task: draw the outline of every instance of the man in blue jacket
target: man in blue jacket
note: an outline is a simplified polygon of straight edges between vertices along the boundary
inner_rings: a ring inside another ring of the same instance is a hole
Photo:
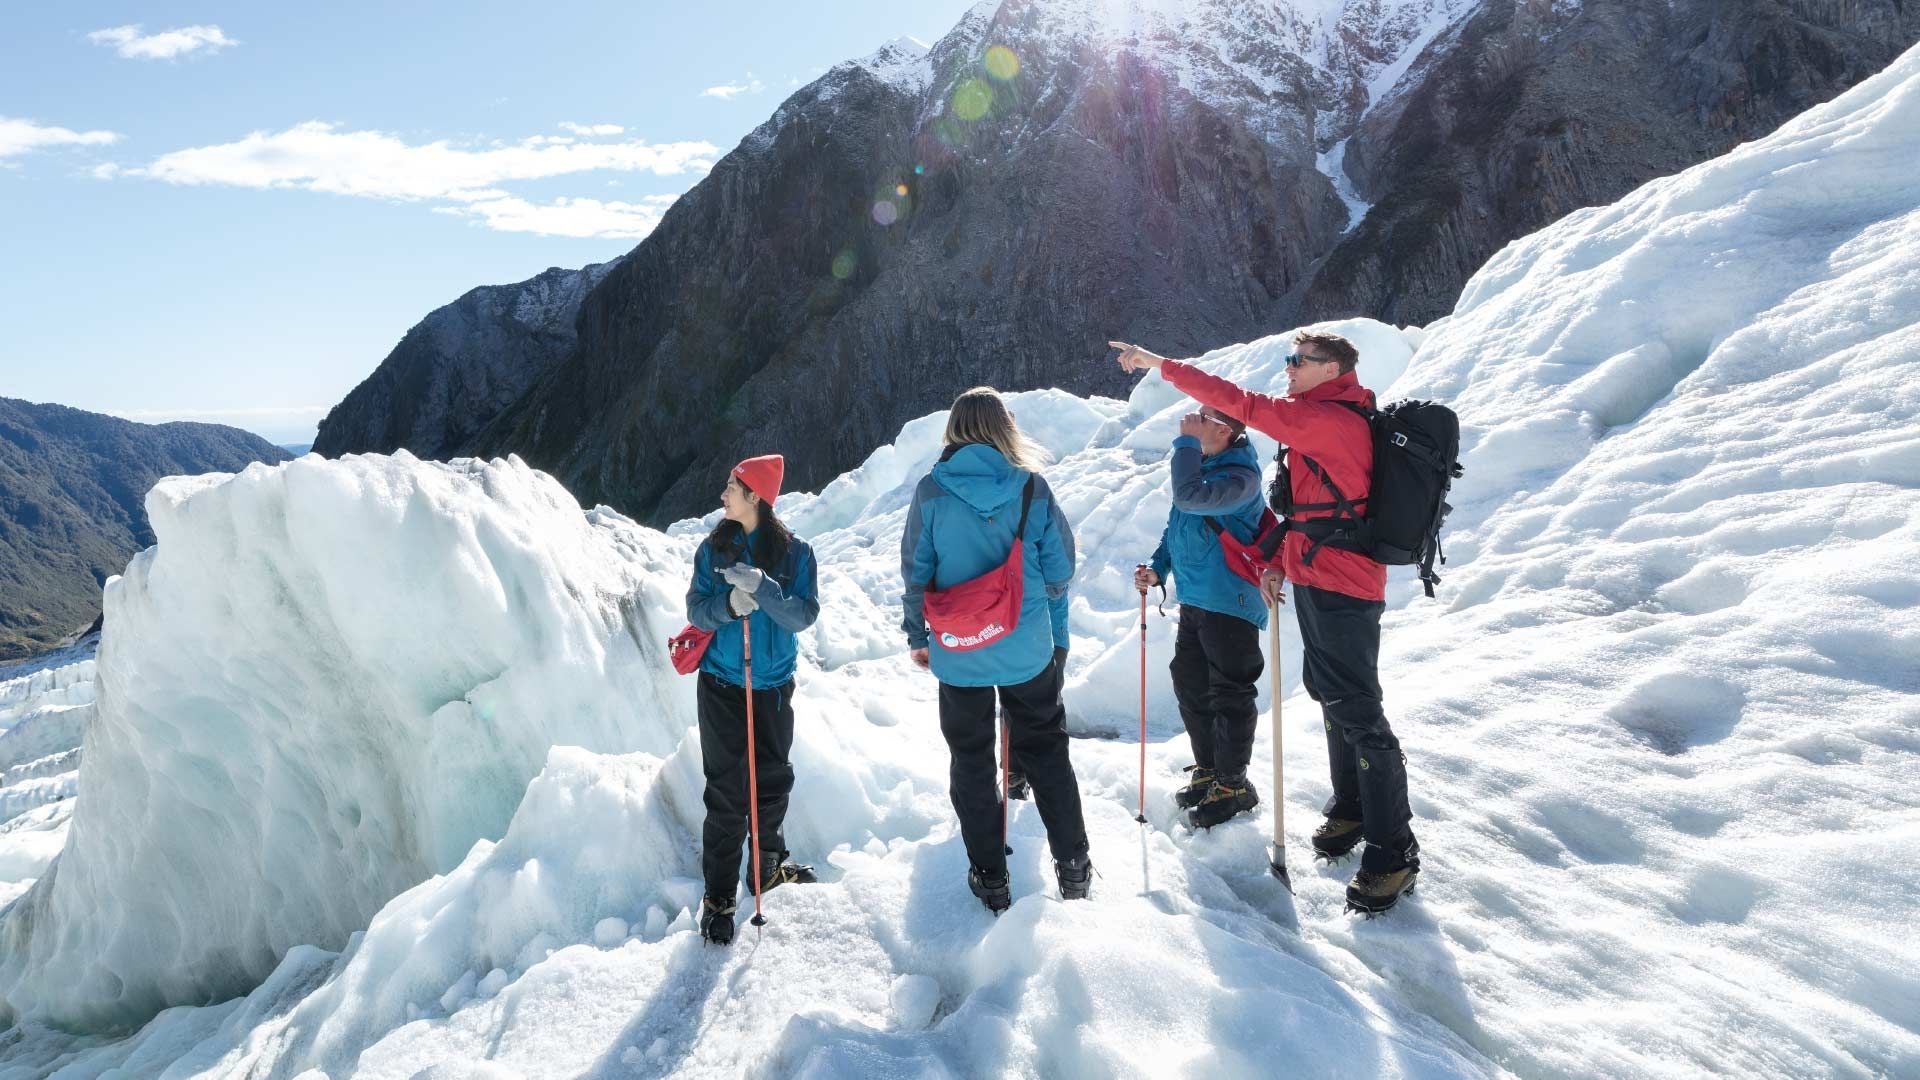
[[[1180,610],[1175,652],[1170,668],[1176,697],[1194,756],[1189,783],[1174,796],[1195,828],[1216,826],[1258,805],[1258,795],[1247,776],[1257,719],[1256,686],[1264,668],[1258,636],[1267,623],[1267,609],[1258,586],[1231,571],[1219,537],[1223,529],[1245,544],[1255,540],[1264,507],[1259,461],[1240,423],[1210,408],[1184,417],[1172,452],[1172,507],[1163,537],[1148,566],[1136,570],[1135,586],[1143,590],[1163,583],[1170,571],[1176,581]]]

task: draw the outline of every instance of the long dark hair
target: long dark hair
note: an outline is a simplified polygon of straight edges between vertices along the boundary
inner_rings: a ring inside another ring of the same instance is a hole
[[[760,523],[753,536],[753,565],[771,574],[783,561],[793,541],[793,533],[777,516],[772,505],[762,500],[758,505]],[[723,517],[709,535],[707,541],[716,559],[716,567],[738,562],[747,540],[743,527],[739,522]]]

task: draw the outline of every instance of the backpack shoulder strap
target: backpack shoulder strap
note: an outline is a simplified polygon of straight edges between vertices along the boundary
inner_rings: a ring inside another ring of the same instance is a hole
[[[1025,529],[1034,495],[1037,473],[1030,473],[1023,490],[1021,510],[1014,534],[1016,540],[1023,538]]]

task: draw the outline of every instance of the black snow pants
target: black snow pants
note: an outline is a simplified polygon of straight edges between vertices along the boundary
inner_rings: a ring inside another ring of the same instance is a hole
[[[698,675],[697,708],[705,780],[702,861],[706,892],[712,897],[734,898],[741,880],[743,845],[748,844],[750,830],[745,691],[703,671]],[[794,735],[793,682],[754,691],[754,729],[762,860],[770,868],[786,853],[783,826],[795,777],[790,758]]]
[[[971,863],[988,876],[1001,876],[1007,871],[1002,829],[1004,812],[997,784],[996,746],[999,736],[995,719],[996,697],[1008,726],[1013,760],[1025,771],[1055,859],[1061,862],[1087,853],[1088,843],[1077,780],[1070,761],[1062,693],[1064,666],[1056,660],[1028,682],[1011,686],[964,687],[941,683],[939,691],[940,727],[951,752],[950,793]]]
[[[1384,604],[1295,583],[1292,591],[1303,644],[1303,683],[1311,698],[1321,705],[1328,746],[1332,795],[1324,808],[1327,816],[1361,821],[1366,845],[1360,869],[1384,873],[1404,867],[1413,838],[1404,755],[1383,711],[1378,662]]]
[[[1251,758],[1257,717],[1257,683],[1264,670],[1259,629],[1252,623],[1236,616],[1183,605],[1180,610],[1174,657],[1170,665],[1174,692],[1197,765],[1225,778],[1244,778]]]

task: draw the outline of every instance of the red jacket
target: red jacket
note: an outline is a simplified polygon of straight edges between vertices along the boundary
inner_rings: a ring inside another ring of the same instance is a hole
[[[1172,385],[1201,403],[1235,418],[1287,446],[1292,496],[1296,505],[1333,502],[1333,496],[1300,459],[1303,454],[1321,465],[1348,500],[1357,502],[1369,494],[1373,455],[1370,427],[1360,415],[1333,402],[1344,401],[1372,407],[1375,396],[1348,372],[1297,397],[1276,397],[1249,391],[1180,361],[1167,360],[1161,367],[1162,376]],[[1376,602],[1385,598],[1386,567],[1359,553],[1322,546],[1309,566],[1301,562],[1312,542],[1301,532],[1288,532],[1283,550],[1282,569],[1296,583]],[[1333,515],[1331,511],[1301,513],[1302,520]]]

